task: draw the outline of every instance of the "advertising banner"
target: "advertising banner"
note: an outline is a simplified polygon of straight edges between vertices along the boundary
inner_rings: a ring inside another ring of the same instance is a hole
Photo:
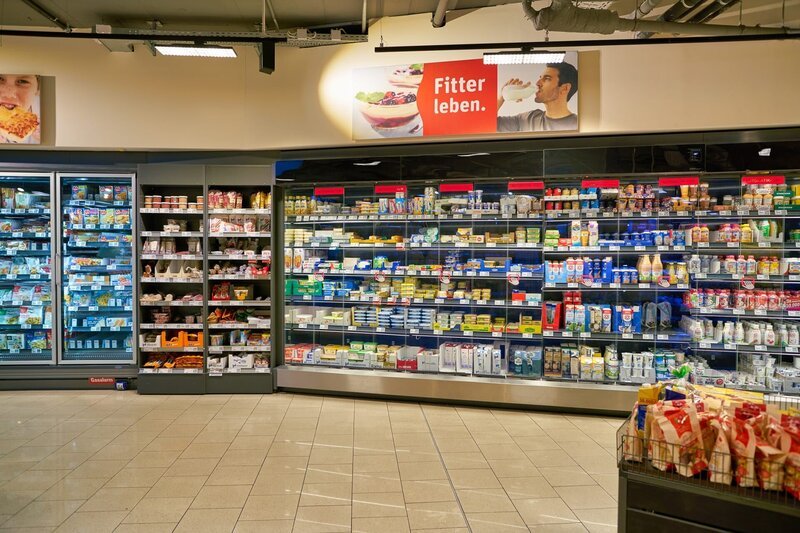
[[[577,52],[568,52],[563,62],[537,65],[485,65],[482,59],[427,63],[359,69],[354,71],[353,137],[357,140],[429,136],[519,132],[578,131],[578,68]]]
[[[39,76],[32,75],[0,74],[0,144],[16,143],[33,144],[41,144],[40,80]]]

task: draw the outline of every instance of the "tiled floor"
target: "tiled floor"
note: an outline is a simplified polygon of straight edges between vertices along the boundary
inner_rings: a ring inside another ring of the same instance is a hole
[[[326,532],[349,531],[389,533],[408,531],[612,531],[616,529],[616,474],[613,437],[621,419],[282,394],[259,396],[140,396],[133,392],[93,391],[89,392],[3,392],[0,401],[0,531],[117,532]]]

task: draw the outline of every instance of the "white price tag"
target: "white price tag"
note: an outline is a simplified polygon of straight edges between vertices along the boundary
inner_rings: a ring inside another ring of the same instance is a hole
[[[420,330],[416,328],[410,328],[409,330],[410,334],[419,334],[420,332]]]
[[[762,309],[756,309],[758,310],[754,310],[754,315],[759,316],[765,316],[767,315],[767,311]]]
[[[502,300],[494,300],[494,305],[497,306],[501,306],[505,305],[505,302]]]
[[[560,334],[562,335],[560,336],[569,338],[573,337],[573,332],[565,331]]]
[[[554,332],[550,330],[544,330],[542,333],[543,336],[548,337],[552,337],[554,334]]]
[[[581,338],[591,338],[592,335],[591,332],[581,332],[580,335]]]
[[[357,327],[352,325],[348,325],[350,326],[347,326],[347,330],[350,331],[356,331],[357,329]]]
[[[653,340],[655,335],[647,333],[646,334],[642,334],[642,339],[645,340]]]
[[[745,314],[745,310],[743,309],[733,309],[732,312],[733,315],[743,315]]]
[[[308,324],[306,323],[300,323],[299,325],[298,323],[298,328],[301,329],[308,329]]]
[[[467,336],[469,337],[473,336],[473,331],[464,331],[462,332],[463,336]]]
[[[768,349],[766,345],[755,345],[754,347],[756,351],[767,351]]]
[[[497,338],[502,337],[502,332],[492,332],[491,335],[492,337]]]
[[[620,251],[620,249],[621,249],[619,245],[610,245],[609,248],[610,251]]]
[[[705,342],[700,342],[699,345],[700,348],[702,348],[706,349],[711,348],[711,343]]]
[[[386,331],[385,327],[376,327],[376,332],[381,333]]]
[[[758,244],[759,248],[769,248],[771,247],[771,243],[769,242],[759,242]]]
[[[433,334],[436,335],[442,335],[442,330],[435,330],[437,329],[433,330]]]

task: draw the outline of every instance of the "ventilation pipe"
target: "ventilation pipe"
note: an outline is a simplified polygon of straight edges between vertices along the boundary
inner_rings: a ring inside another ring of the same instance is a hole
[[[58,18],[58,17],[47,10],[37,2],[33,0],[22,0],[24,4],[25,4],[45,18],[53,24],[61,29],[66,31],[70,31],[70,26],[65,22]]]
[[[739,0],[718,0],[710,4],[689,19],[687,22],[692,23],[703,23],[714,18],[715,18],[728,9],[738,3]]]
[[[643,0],[634,11],[623,17],[629,19],[642,19],[662,2],[662,0]]]
[[[657,21],[671,22],[676,21],[686,16],[694,9],[701,4],[705,0],[681,0],[672,6],[659,17],[658,16]],[[638,32],[636,38],[646,39],[651,37],[655,32]]]
[[[657,33],[716,36],[727,35],[783,34],[788,32],[783,28],[770,28],[682,23],[661,21],[637,20],[622,18],[614,11],[581,8],[576,6],[569,0],[554,0],[549,7],[537,10],[532,7],[532,0],[523,0],[522,5],[525,13],[537,30],[580,33],[588,33],[609,35],[618,32],[630,32],[641,31]]]
[[[432,26],[435,28],[440,28],[445,26],[446,22],[446,15],[448,0],[438,0],[438,2],[432,17]]]

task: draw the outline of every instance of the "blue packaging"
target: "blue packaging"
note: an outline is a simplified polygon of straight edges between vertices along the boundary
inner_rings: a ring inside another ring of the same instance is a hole
[[[603,283],[610,283],[614,281],[613,265],[613,261],[611,257],[605,257],[602,262],[602,273],[601,277]]]

